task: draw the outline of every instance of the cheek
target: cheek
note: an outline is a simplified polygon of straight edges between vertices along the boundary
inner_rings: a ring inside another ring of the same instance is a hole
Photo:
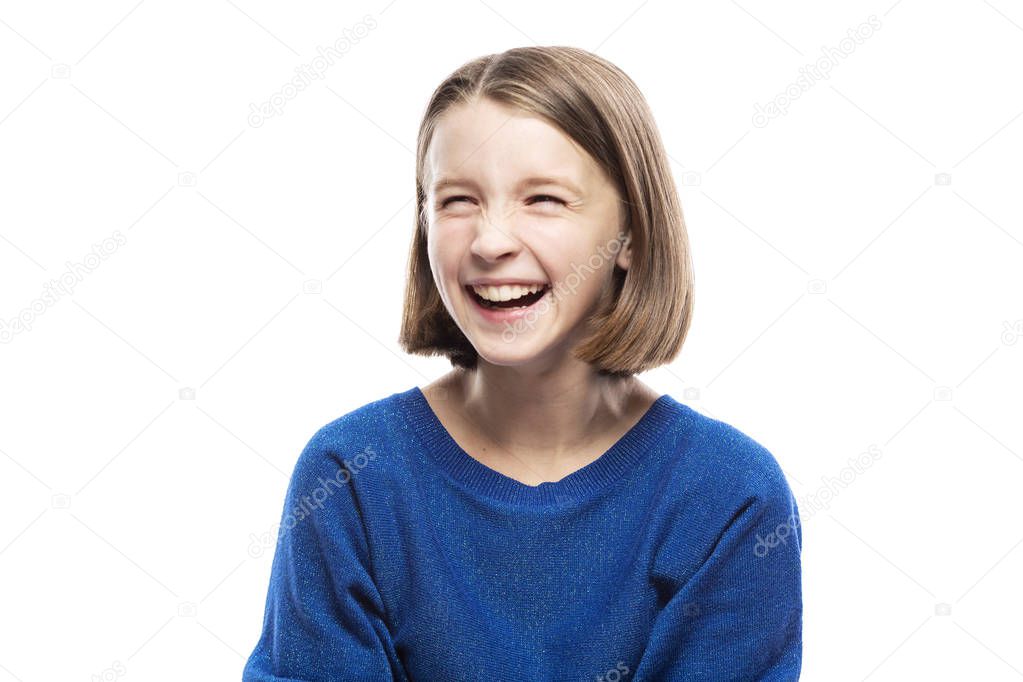
[[[446,258],[450,258],[450,254],[454,241],[452,233],[448,225],[444,224],[433,223],[428,225],[427,240],[427,252],[432,262],[443,263]]]
[[[614,266],[614,255],[604,249],[598,248],[598,244],[587,243],[582,245],[577,244],[565,253],[563,260],[556,265],[557,271],[551,275],[561,281],[568,291],[588,299],[599,296],[601,289],[609,284]]]
[[[457,237],[452,230],[430,224],[427,242],[427,254],[435,285],[446,298],[454,294],[449,290],[456,286],[460,270],[460,258],[461,248]]]
[[[436,239],[432,232],[427,244],[427,252],[430,269],[433,277],[434,283],[438,290],[443,294],[445,288],[444,284],[445,280],[445,272],[449,271],[449,267],[445,260],[445,250],[439,246],[444,242]]]

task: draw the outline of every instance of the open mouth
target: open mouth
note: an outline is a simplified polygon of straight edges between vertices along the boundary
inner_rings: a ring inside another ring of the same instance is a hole
[[[550,289],[550,285],[546,285],[534,293],[528,294],[505,301],[491,301],[478,295],[471,286],[466,285],[465,288],[469,295],[481,306],[488,309],[507,309],[526,308],[534,304],[542,298]]]

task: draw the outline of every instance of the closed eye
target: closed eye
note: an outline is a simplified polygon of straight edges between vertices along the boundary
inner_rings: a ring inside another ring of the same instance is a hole
[[[544,200],[543,203],[548,203],[548,200],[554,202],[561,204],[564,204],[565,202],[558,198],[551,195],[536,195],[530,198],[530,200],[537,199]]]
[[[555,203],[565,205],[564,201],[552,195],[535,195],[529,198],[529,202],[534,203]],[[441,203],[441,208],[445,207],[454,202],[465,200],[473,200],[469,197],[464,195],[449,197]],[[540,200],[536,202],[532,200]]]

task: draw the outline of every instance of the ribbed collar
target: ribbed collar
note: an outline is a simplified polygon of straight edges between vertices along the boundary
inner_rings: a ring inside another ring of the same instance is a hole
[[[625,475],[655,443],[664,430],[676,415],[677,402],[668,394],[661,395],[649,408],[633,427],[597,459],[576,471],[555,482],[543,482],[536,486],[527,485],[487,467],[464,451],[445,428],[431,407],[420,388],[416,387],[398,394],[405,414],[423,443],[430,458],[465,487],[487,497],[506,502],[535,507],[566,503],[587,498]]]

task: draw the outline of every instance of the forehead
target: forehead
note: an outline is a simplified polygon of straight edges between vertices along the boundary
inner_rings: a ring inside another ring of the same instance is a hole
[[[424,164],[425,180],[430,190],[437,179],[469,178],[484,184],[506,185],[524,178],[540,176],[560,176],[571,180],[584,189],[600,181],[600,169],[587,153],[559,129],[545,120],[526,112],[487,100],[453,106],[438,119]]]

